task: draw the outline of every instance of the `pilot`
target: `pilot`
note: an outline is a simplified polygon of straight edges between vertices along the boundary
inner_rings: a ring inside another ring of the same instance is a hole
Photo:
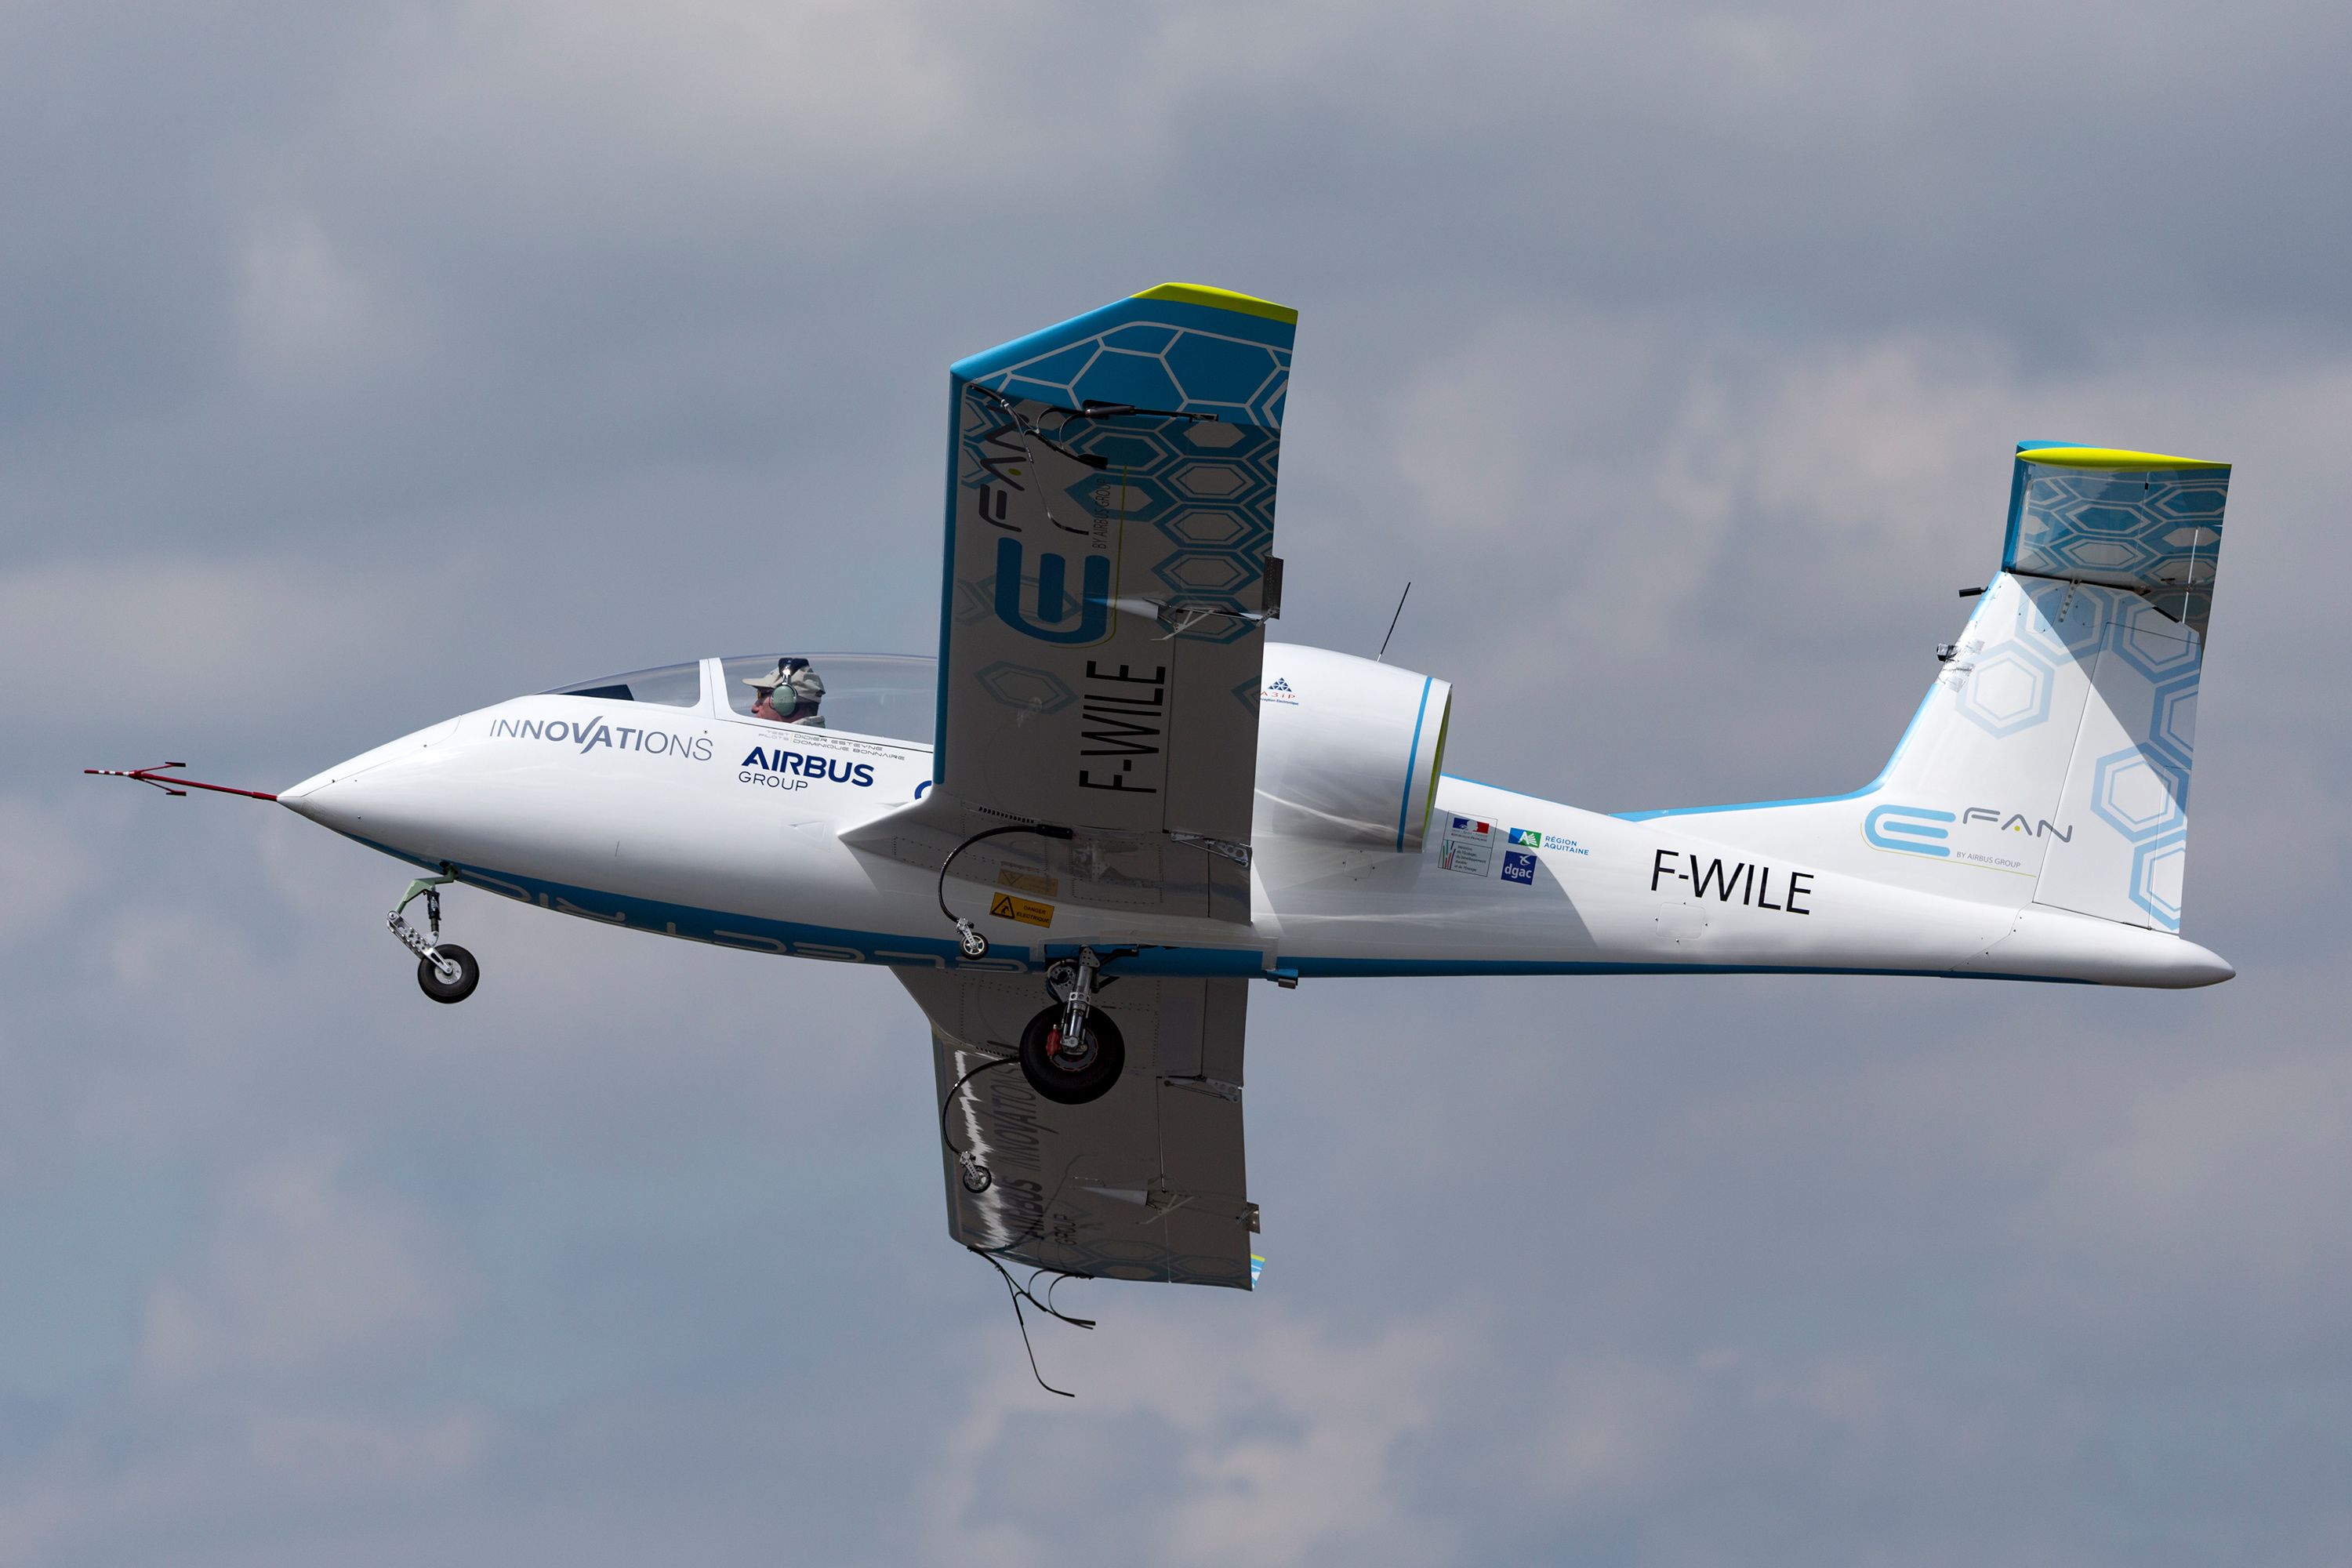
[[[755,688],[756,696],[752,716],[777,721],[818,728],[827,727],[819,711],[825,691],[824,682],[803,658],[786,657],[779,658],[775,671],[747,678],[745,683]]]

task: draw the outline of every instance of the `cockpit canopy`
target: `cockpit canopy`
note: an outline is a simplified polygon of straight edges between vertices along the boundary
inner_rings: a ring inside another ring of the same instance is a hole
[[[637,701],[680,708],[694,708],[701,705],[702,664],[698,661],[639,670],[554,689],[546,695],[570,695],[608,701]]]
[[[924,656],[818,654],[790,656],[805,663],[824,683],[818,716],[828,730],[930,744],[934,739],[937,690],[936,660]],[[754,682],[772,677],[786,656],[732,657],[720,661],[726,703],[736,714],[752,718],[762,686]]]
[[[648,668],[561,687],[546,694],[575,696],[604,701],[630,701],[730,714],[750,722],[777,722],[756,710],[772,681],[755,684],[756,678],[772,677],[785,659],[805,663],[822,682],[823,694],[814,715],[803,715],[804,722],[819,721],[827,731],[929,745],[934,739],[937,690],[936,659],[919,656],[816,653],[738,657]],[[705,671],[715,665],[720,696],[705,691]]]

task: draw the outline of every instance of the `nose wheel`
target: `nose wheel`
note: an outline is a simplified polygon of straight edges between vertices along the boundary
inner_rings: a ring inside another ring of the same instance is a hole
[[[436,1003],[454,1005],[471,995],[479,983],[479,964],[471,952],[461,945],[440,942],[440,887],[458,880],[454,870],[445,864],[443,875],[415,879],[387,919],[394,937],[417,956],[417,980],[423,994]],[[421,895],[425,901],[429,936],[420,934],[404,921],[404,910]]]
[[[425,994],[437,1003],[457,1004],[470,995],[479,983],[479,965],[469,950],[454,943],[436,944],[436,958],[419,958],[417,970],[418,983]]]

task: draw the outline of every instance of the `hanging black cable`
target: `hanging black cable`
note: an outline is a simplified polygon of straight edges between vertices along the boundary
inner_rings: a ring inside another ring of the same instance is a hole
[[[1041,1388],[1063,1397],[1076,1398],[1073,1393],[1055,1387],[1045,1381],[1037,1365],[1033,1344],[1027,1332],[1022,1303],[1024,1300],[1060,1321],[1091,1331],[1096,1325],[1094,1321],[1076,1318],[1059,1312],[1014,1280],[1010,1273],[998,1259],[982,1248],[967,1247],[969,1250],[982,1258],[996,1270],[1007,1288],[1033,1374]],[[1058,1278],[1076,1278],[1054,1269]]]
[[[1089,1329],[1095,1328],[1097,1321],[1077,1318],[1061,1313],[1053,1305],[1054,1295],[1061,1283],[1072,1279],[1085,1279],[1092,1277],[1058,1270],[1041,1269],[1037,1272],[1053,1272],[1055,1278],[1040,1305],[1045,1311],[1066,1322],[1083,1328]],[[1033,1301],[1037,1299],[1034,1295],[1034,1273],[1030,1282]]]
[[[971,1153],[956,1148],[948,1131],[948,1116],[958,1093],[971,1079],[987,1070],[1017,1064],[1017,1056],[986,1058],[961,1076],[942,1100],[940,1122],[940,1139],[948,1152],[955,1157],[962,1173],[961,1179],[966,1190],[975,1194],[987,1191],[992,1184],[992,1172]]]

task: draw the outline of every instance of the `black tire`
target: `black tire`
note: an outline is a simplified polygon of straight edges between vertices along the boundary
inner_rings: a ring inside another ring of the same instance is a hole
[[[1084,1104],[1100,1098],[1115,1085],[1123,1070],[1125,1057],[1123,1037],[1112,1019],[1098,1007],[1090,1010],[1085,1033],[1093,1047],[1093,1057],[1081,1068],[1073,1068],[1061,1064],[1060,1032],[1065,1010],[1058,1003],[1039,1012],[1024,1030],[1020,1047],[1021,1069],[1031,1087],[1045,1099],[1064,1104]]]
[[[479,965],[468,950],[453,942],[437,945],[437,952],[457,965],[461,973],[455,983],[443,983],[432,961],[420,958],[417,973],[420,987],[427,997],[438,1003],[454,1005],[466,999],[473,994],[479,982]]]

